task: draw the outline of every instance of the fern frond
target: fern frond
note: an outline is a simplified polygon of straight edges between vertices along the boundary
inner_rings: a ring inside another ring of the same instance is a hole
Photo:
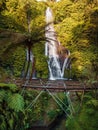
[[[0,90],[0,102],[2,102],[6,94],[7,93],[3,90]]]
[[[23,110],[24,106],[24,100],[22,96],[18,94],[14,94],[10,96],[7,101],[8,105],[9,108],[14,110],[14,111],[18,112],[22,110]]]

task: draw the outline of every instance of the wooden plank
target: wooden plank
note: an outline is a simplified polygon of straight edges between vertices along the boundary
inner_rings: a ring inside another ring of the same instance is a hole
[[[41,90],[45,90],[45,92],[48,88],[49,91],[58,91],[56,92],[65,91],[85,91],[98,90],[98,86],[96,84],[96,87],[89,87],[84,84],[79,82],[80,81],[66,80],[51,80],[43,79],[39,79],[25,80],[19,79],[14,81],[18,86],[27,88]]]

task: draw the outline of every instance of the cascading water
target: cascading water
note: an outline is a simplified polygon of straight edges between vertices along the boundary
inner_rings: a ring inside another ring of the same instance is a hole
[[[68,58],[70,54],[69,50],[67,50],[66,57],[63,58],[63,61],[60,55],[58,53],[58,48],[60,47],[60,43],[57,39],[53,24],[53,16],[52,11],[49,6],[46,11],[46,21],[47,25],[45,29],[45,35],[48,40],[47,41],[45,45],[45,55],[49,58],[48,62],[49,72],[49,78],[50,80],[63,79],[64,73],[64,71],[68,64]]]
[[[27,74],[26,78],[29,79],[31,77],[33,64],[34,60],[34,57],[31,51],[30,52],[30,63]],[[26,61],[29,62],[29,52],[27,48],[26,53]]]
[[[27,49],[26,50],[26,60],[24,64],[23,70],[22,71],[22,75],[21,76],[27,79],[32,79],[30,78],[35,79],[36,79],[36,75],[35,66],[35,59],[33,53],[32,55],[32,51],[28,52],[30,51]]]

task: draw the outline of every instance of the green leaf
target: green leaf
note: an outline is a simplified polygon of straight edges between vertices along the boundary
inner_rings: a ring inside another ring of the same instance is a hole
[[[14,94],[9,97],[7,103],[8,101],[8,104],[9,108],[14,110],[14,111],[18,112],[22,110],[23,110],[24,106],[24,100],[22,96],[18,94]]]

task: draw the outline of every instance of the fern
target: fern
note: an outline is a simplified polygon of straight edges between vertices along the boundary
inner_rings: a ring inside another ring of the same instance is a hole
[[[3,90],[1,90],[0,93],[0,102],[2,102],[6,94],[7,93]]]
[[[23,110],[24,106],[24,100],[22,96],[18,94],[14,94],[10,96],[7,101],[8,105],[9,108],[14,110],[14,111],[18,112],[22,110]]]
[[[4,83],[0,83],[0,88],[6,89],[10,89],[12,92],[16,92],[18,89],[18,87],[14,84],[9,84],[11,83],[8,84]]]

